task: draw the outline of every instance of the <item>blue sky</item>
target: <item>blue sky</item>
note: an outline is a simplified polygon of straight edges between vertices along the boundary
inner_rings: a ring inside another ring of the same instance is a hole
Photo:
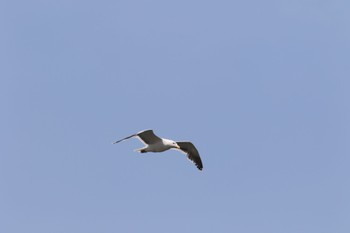
[[[350,82],[350,3],[344,0],[322,1],[256,1],[65,1],[5,1],[0,2],[0,102],[1,106],[0,191],[0,232],[12,233],[170,232],[313,233],[348,233],[350,229],[350,158],[349,90]],[[139,154],[132,151],[142,145],[136,138],[113,146],[112,141],[151,127],[159,136],[176,140],[191,140],[201,153],[204,169],[200,173],[180,152],[170,151],[159,154]]]

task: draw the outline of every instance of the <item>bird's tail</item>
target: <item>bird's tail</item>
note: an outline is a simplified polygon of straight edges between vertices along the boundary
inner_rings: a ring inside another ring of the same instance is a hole
[[[144,153],[148,152],[144,149],[146,148],[141,148],[133,150],[136,152]]]

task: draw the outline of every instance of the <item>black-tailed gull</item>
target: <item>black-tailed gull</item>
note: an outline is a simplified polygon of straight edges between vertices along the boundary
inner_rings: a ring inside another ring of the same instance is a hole
[[[117,141],[113,142],[113,144],[118,143],[127,139],[134,137],[138,137],[146,146],[142,148],[134,150],[141,153],[152,152],[162,152],[173,148],[179,150],[187,155],[188,159],[192,161],[196,166],[200,170],[204,169],[203,168],[202,162],[198,152],[194,145],[190,142],[177,142],[167,139],[160,138],[153,133],[153,130],[145,130],[129,136]]]

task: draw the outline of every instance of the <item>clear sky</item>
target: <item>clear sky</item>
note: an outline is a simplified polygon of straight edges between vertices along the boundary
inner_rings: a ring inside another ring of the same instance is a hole
[[[346,0],[295,0],[205,1],[193,0],[163,1],[159,0],[141,1],[2,0],[0,4],[0,104],[1,108],[0,187],[0,233],[110,233],[114,232],[187,233],[191,232],[288,233],[350,233],[350,122],[350,2]],[[174,150],[158,154],[140,154],[132,151],[142,145],[136,138],[112,146],[113,141],[148,128],[154,129],[159,136],[175,140],[190,140],[196,145],[202,157],[204,168],[202,173],[180,153]]]

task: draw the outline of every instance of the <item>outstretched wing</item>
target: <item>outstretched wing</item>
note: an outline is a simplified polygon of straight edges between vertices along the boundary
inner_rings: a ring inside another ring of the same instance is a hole
[[[162,140],[162,139],[157,136],[153,133],[153,130],[146,130],[142,131],[138,133],[137,134],[137,135],[141,141],[142,140],[144,143],[149,144],[153,144],[158,142]]]
[[[161,138],[157,137],[153,132],[153,130],[146,130],[142,131],[124,138],[114,142],[112,143],[115,144],[130,138],[135,137],[137,136],[143,143],[148,144],[152,144],[157,142],[161,140]]]
[[[196,166],[199,170],[201,170],[203,169],[203,165],[201,159],[197,150],[194,145],[190,142],[177,142],[180,148],[180,150],[186,154],[187,154],[188,159],[192,161]]]

